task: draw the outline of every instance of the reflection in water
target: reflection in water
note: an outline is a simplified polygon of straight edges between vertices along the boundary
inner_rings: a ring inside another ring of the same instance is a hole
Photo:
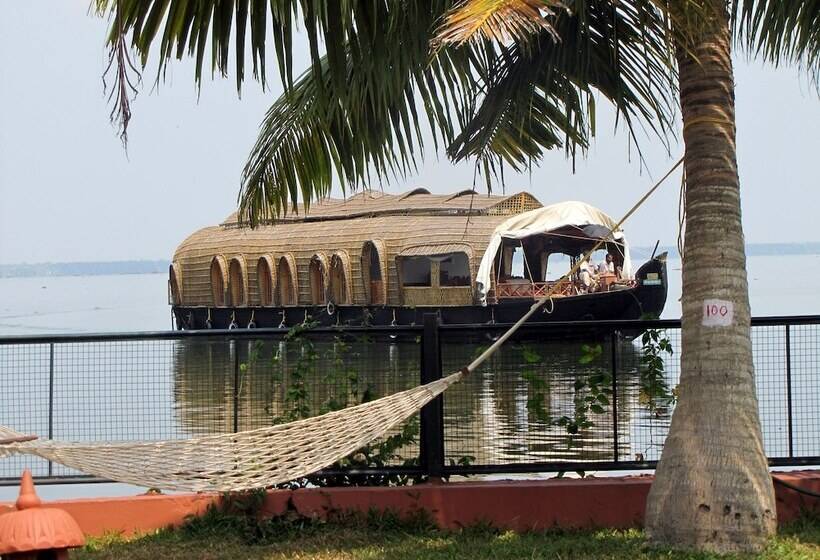
[[[47,435],[52,427],[54,439],[66,441],[151,441],[233,431],[266,426],[293,413],[293,395],[302,383],[305,405],[309,414],[418,386],[420,353],[416,338],[316,340],[311,353],[296,342],[242,340],[236,344],[192,338],[186,339],[105,340],[55,343],[51,354],[49,344],[0,344],[0,423],[22,432]],[[575,385],[611,368],[612,348],[606,338],[596,359],[581,365],[582,344],[596,344],[588,339],[519,340],[507,344],[483,368],[443,394],[447,463],[470,456],[476,464],[536,461],[613,460],[616,423],[619,460],[655,460],[668,428],[670,409],[650,407],[638,373],[641,344],[624,340],[616,344],[617,391],[600,413],[590,412],[591,425],[571,434],[566,426],[554,425],[554,419],[574,417],[576,402],[591,396],[588,386]],[[785,325],[753,327],[752,332],[756,384],[766,453],[771,457],[787,457],[791,432],[795,457],[811,457],[820,455],[818,325],[791,325],[790,342],[791,377],[786,376]],[[456,340],[443,330],[442,358],[445,374],[459,369],[491,341],[484,339]],[[26,466],[38,476],[79,474],[29,455],[0,459],[0,478],[15,479]],[[664,379],[671,389],[678,385],[680,329],[666,329],[676,353],[667,358]],[[403,448],[403,457],[417,457],[416,445]],[[612,417],[612,400],[617,401],[618,419]],[[789,423],[788,393],[793,416]]]
[[[604,350],[599,358],[587,364],[580,363],[584,341],[563,339],[506,346],[474,375],[449,390],[445,396],[446,449],[449,458],[472,456],[477,464],[500,464],[518,462],[610,461],[614,459],[614,429],[612,400],[618,404],[618,457],[623,460],[634,459],[632,449],[636,444],[640,447],[642,434],[628,429],[632,420],[638,413],[638,348],[628,341],[617,344],[618,377],[615,398],[608,396],[609,405],[601,407],[600,412],[585,410],[591,426],[576,429],[555,424],[559,418],[577,419],[577,405],[591,397],[588,380],[597,374],[610,374],[612,367],[608,342],[600,343]],[[464,361],[476,347],[468,345],[452,345],[453,366]],[[669,418],[659,418],[652,421],[660,428]],[[540,405],[541,414],[534,414],[534,409]],[[608,391],[611,387],[611,378],[605,386]],[[537,391],[536,383],[541,383],[542,391]],[[533,402],[533,398],[541,398],[541,403]],[[581,387],[579,381],[588,382]]]
[[[293,395],[304,389],[303,403],[309,414],[418,386],[420,349],[415,337],[395,339],[314,340],[312,351],[296,342],[242,340],[237,343],[205,339],[66,342],[54,344],[52,357],[49,344],[8,344],[0,346],[0,423],[22,432],[45,436],[53,428],[53,438],[66,441],[149,441],[228,432],[266,426],[293,414]],[[556,338],[510,342],[480,370],[443,394],[447,463],[469,456],[475,464],[533,461],[612,460],[616,423],[619,460],[657,460],[668,426],[670,407],[650,407],[638,371],[641,348],[639,342],[622,341],[616,344],[617,391],[600,413],[590,412],[591,426],[579,428],[574,435],[553,420],[575,415],[576,401],[592,396],[588,386],[578,387],[575,382],[591,379],[597,372],[610,370],[612,350],[608,341]],[[786,376],[785,326],[769,326],[752,328],[757,391],[766,453],[771,457],[787,457],[791,426],[795,456],[820,456],[820,409],[818,333],[817,325],[791,325],[790,378]],[[455,340],[443,329],[442,356],[444,374],[460,369],[489,339]],[[36,476],[78,474],[28,455],[0,459],[0,478],[16,478],[23,467],[32,468]],[[678,385],[680,330],[666,330],[676,354],[666,358],[665,381],[671,389]],[[582,344],[601,345],[601,353],[589,363],[581,364]],[[787,378],[791,381],[792,423],[788,421]],[[417,444],[401,449],[405,458],[417,457]],[[617,402],[617,424],[612,415],[612,400]],[[238,381],[239,392],[234,396],[235,377]]]
[[[444,393],[446,462],[467,460],[475,464],[498,464],[522,462],[614,460],[615,426],[612,401],[617,402],[618,456],[621,460],[656,459],[649,436],[656,432],[660,442],[668,424],[668,414],[650,416],[640,404],[638,374],[640,345],[624,340],[615,347],[618,373],[615,396],[607,392],[607,403],[596,412],[589,410],[590,384],[579,384],[598,374],[609,375],[612,370],[610,341],[594,342],[602,350],[592,362],[581,365],[582,345],[589,341],[564,339],[545,341],[532,340],[505,346],[478,371]],[[385,339],[349,338],[342,340],[240,341],[236,343],[200,340],[183,341],[177,345],[173,369],[175,377],[174,405],[179,424],[192,436],[234,430],[234,377],[238,378],[237,417],[239,430],[253,429],[354,404],[416,386],[419,382],[420,348],[415,338]],[[487,345],[486,341],[445,339],[442,344],[443,374],[459,369]],[[554,423],[559,418],[576,419],[578,403],[585,403],[589,425],[571,428]],[[403,448],[400,454],[405,458],[417,456],[417,444]],[[606,392],[611,390],[611,378],[606,380]]]

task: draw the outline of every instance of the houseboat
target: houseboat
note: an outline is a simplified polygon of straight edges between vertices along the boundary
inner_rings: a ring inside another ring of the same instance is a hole
[[[551,321],[634,319],[661,313],[668,293],[665,256],[654,257],[634,271],[626,239],[613,219],[590,205],[575,201],[544,206],[526,191],[508,196],[488,196],[469,190],[441,196],[420,188],[397,196],[368,190],[346,199],[325,199],[252,229],[242,224],[235,212],[219,225],[201,229],[180,243],[169,270],[169,297],[177,329],[286,327],[310,321],[323,325],[420,325],[425,313],[437,313],[444,324],[511,323],[521,317],[536,300],[552,292],[552,296],[532,321]],[[601,263],[584,262],[582,270],[571,277],[564,277],[577,260],[602,239]]]

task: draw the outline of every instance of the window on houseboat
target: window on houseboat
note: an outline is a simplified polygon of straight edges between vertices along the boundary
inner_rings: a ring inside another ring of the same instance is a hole
[[[230,300],[229,304],[232,306],[242,306],[246,305],[246,295],[244,285],[245,282],[242,264],[238,259],[235,258],[230,260],[229,271],[229,292]]]
[[[331,301],[337,304],[349,304],[347,294],[348,280],[345,262],[340,254],[334,254],[331,260],[330,269],[330,291]]]
[[[295,289],[296,284],[293,276],[293,272],[285,256],[281,257],[277,266],[277,288],[279,304],[283,306],[292,305],[296,305],[297,301],[297,295]]]
[[[263,306],[270,306],[273,302],[273,294],[271,269],[267,259],[263,257],[258,260],[257,267],[257,277],[259,293],[260,303]]]
[[[369,257],[370,261],[369,265],[370,279],[372,281],[377,281],[381,280],[381,269],[378,252],[374,246],[371,246],[369,250]]]
[[[511,262],[511,277],[518,278],[524,278],[527,276],[524,258],[524,250],[520,247],[514,247]]]
[[[428,257],[420,256],[418,257],[403,257],[401,260],[401,284],[406,287],[431,287],[431,262]]]
[[[569,272],[575,262],[570,256],[562,253],[554,253],[547,256],[545,265],[546,271],[545,276],[545,280],[550,281],[558,280]],[[604,270],[610,268],[613,273],[616,265],[614,262],[611,266],[607,266],[606,257],[609,252],[605,249],[599,249],[590,255],[589,262],[596,274],[601,274]]]
[[[544,280],[549,281],[555,281],[561,278],[569,272],[573,264],[570,256],[562,253],[552,253],[554,254],[545,255],[546,259],[544,267],[546,272]]]
[[[529,277],[526,271],[526,266],[524,258],[524,251],[520,245],[505,245],[502,250],[502,260],[499,278],[503,282],[512,279],[524,279]]]
[[[324,305],[326,296],[325,279],[325,272],[323,262],[317,257],[311,258],[310,267],[311,303],[315,305]]]
[[[210,278],[212,302],[214,306],[223,306],[225,303],[225,296],[224,273],[222,263],[219,258],[215,257],[211,260],[210,273]]]
[[[469,261],[466,253],[455,253],[436,258],[439,262],[439,285],[443,287],[470,286],[470,278]]]

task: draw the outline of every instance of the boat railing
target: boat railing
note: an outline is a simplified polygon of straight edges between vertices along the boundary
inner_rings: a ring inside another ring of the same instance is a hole
[[[536,299],[544,297],[549,294],[551,289],[555,288],[552,293],[553,296],[564,296],[575,295],[577,291],[572,281],[566,281],[552,282],[548,281],[542,282],[533,282],[525,281],[523,282],[504,282],[496,284],[495,289],[495,295],[497,299],[519,299],[523,298]]]

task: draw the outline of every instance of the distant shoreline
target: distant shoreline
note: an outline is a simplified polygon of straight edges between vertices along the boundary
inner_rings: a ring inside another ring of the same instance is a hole
[[[792,243],[750,243],[746,245],[746,257],[767,256],[820,255],[820,242],[796,242]],[[634,262],[634,260],[648,259],[652,254],[653,246],[637,246],[629,248]],[[678,259],[680,258],[677,247],[666,245],[657,247],[656,254],[667,252],[670,258]]]
[[[0,278],[50,277],[69,276],[89,276],[167,273],[170,261],[160,260],[103,261],[93,262],[73,262],[0,264]],[[820,255],[820,242],[808,242],[804,243],[754,243],[746,245],[746,253],[748,257],[763,256]],[[632,259],[638,261],[648,259],[652,254],[653,246],[636,246],[631,248]],[[676,247],[666,245],[657,247],[656,254],[667,252],[670,258],[677,259],[679,257]]]
[[[76,276],[94,276],[167,273],[169,264],[168,260],[132,260],[128,261],[69,262],[24,264],[10,264],[0,265],[0,278],[53,277]]]

